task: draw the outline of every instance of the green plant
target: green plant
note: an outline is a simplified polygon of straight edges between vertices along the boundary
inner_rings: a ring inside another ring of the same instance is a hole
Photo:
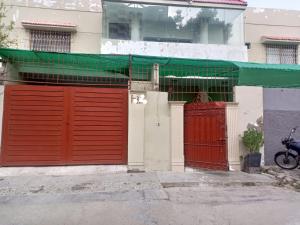
[[[5,48],[10,46],[16,44],[16,40],[11,40],[9,37],[9,33],[13,30],[14,26],[14,22],[12,21],[5,21],[7,20],[6,18],[7,10],[2,0],[0,0],[0,47],[3,48],[3,47]]]
[[[259,131],[258,131],[254,128],[248,128],[245,132],[244,130],[244,134],[242,138],[243,143],[245,146],[250,152],[251,153],[259,152],[260,147],[263,146],[263,133]]]

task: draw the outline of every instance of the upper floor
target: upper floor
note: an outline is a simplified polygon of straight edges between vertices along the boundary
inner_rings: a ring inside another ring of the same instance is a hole
[[[8,18],[15,21],[15,28],[11,35],[17,41],[17,48],[49,51],[68,52],[100,53],[131,54],[194,58],[202,58],[247,61],[247,52],[244,43],[244,26],[243,13],[247,4],[241,0],[145,0],[140,1],[134,0],[67,0],[63,1],[55,0],[47,1],[21,0],[17,1],[7,0]]]
[[[245,41],[248,46],[248,56],[250,62],[254,62],[274,64],[299,64],[300,62],[299,54],[300,32],[300,11],[256,8],[247,8],[245,15]]]
[[[188,3],[187,1],[160,1],[149,3],[149,1],[138,2],[130,1],[119,1],[103,0],[102,30],[101,53],[129,54],[136,54],[193,58],[228,59],[245,61],[244,39],[243,12],[245,8],[245,3],[238,1],[192,1]]]

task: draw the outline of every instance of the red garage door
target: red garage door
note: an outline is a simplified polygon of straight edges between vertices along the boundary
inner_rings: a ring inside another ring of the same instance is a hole
[[[127,93],[127,89],[116,89],[94,88],[41,86],[19,85],[11,85],[5,87],[5,100],[3,134],[3,141],[1,155],[2,165],[7,166],[17,165],[21,166],[26,165],[61,165],[84,164],[127,164],[127,108],[128,102]]]

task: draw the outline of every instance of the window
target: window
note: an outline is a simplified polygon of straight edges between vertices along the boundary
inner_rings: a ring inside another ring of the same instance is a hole
[[[112,39],[130,40],[130,28],[128,23],[109,23],[109,38]]]
[[[297,64],[297,52],[298,46],[296,45],[280,45],[272,44],[268,44],[266,45],[267,59],[267,63],[270,64]]]
[[[220,44],[237,45],[243,45],[243,10],[235,9],[208,8],[181,6],[153,5],[141,3],[130,3],[105,0],[103,4],[103,38],[126,40],[141,41],[189,43]]]
[[[34,30],[31,30],[30,33],[31,33],[30,46],[31,50],[39,51],[60,52],[70,52],[71,38],[71,32],[55,31]]]

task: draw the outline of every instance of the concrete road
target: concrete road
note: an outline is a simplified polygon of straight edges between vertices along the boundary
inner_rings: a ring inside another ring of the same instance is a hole
[[[22,175],[12,175],[1,173],[6,168],[0,168],[0,225],[75,225],[79,224],[86,225],[153,225],[157,224],[166,225],[170,224],[195,225],[199,224],[212,225],[300,225],[300,193],[293,190],[276,186],[275,180],[266,175],[251,175],[238,172],[225,173],[221,172],[210,172],[176,173],[166,172],[136,173],[132,174],[123,172],[111,173],[96,173],[72,175],[60,174],[51,175],[26,173]]]

